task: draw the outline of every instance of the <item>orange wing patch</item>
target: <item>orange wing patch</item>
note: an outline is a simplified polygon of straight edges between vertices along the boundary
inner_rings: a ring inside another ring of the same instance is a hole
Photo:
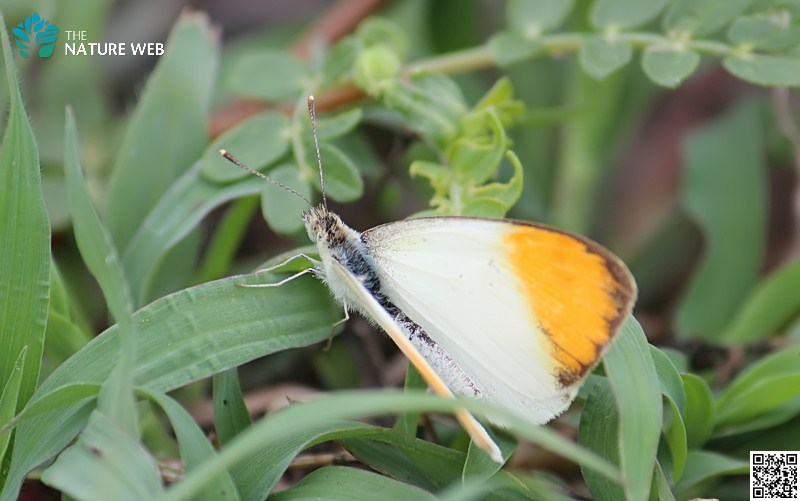
[[[580,380],[594,365],[630,310],[635,294],[635,286],[630,273],[619,260],[597,244],[555,230],[529,225],[515,225],[512,231],[504,236],[504,242],[510,250],[509,257],[516,273],[520,278],[530,305],[542,329],[553,345],[553,355],[559,368],[556,376],[563,386],[570,386]]]

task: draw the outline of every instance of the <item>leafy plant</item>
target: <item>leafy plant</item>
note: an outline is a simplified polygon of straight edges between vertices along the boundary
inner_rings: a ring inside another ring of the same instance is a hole
[[[504,24],[484,41],[462,33],[459,19],[480,13],[475,2],[395,2],[377,17],[356,20],[347,34],[303,59],[280,44],[222,47],[203,14],[183,14],[174,27],[161,57],[116,138],[110,104],[96,91],[94,62],[52,59],[42,64],[40,84],[26,101],[40,116],[35,135],[25,109],[8,34],[2,29],[8,112],[0,158],[0,479],[0,499],[15,499],[23,482],[34,477],[76,499],[132,498],[291,499],[323,495],[336,499],[356,499],[364,493],[398,499],[563,498],[590,493],[596,499],[746,498],[749,450],[799,450],[795,429],[800,421],[797,267],[796,254],[764,272],[764,258],[775,245],[767,238],[773,195],[767,179],[799,143],[792,111],[774,107],[760,91],[736,98],[725,111],[680,136],[682,175],[675,194],[634,239],[614,223],[606,189],[627,132],[641,126],[645,110],[662,97],[656,86],[674,89],[719,63],[735,78],[762,86],[800,85],[800,3],[794,0],[507,0]],[[318,387],[337,389],[358,385],[364,377],[347,341],[354,328],[333,340],[331,327],[341,314],[320,282],[300,278],[276,289],[241,289],[235,283],[266,278],[234,275],[256,267],[236,255],[260,198],[262,218],[294,248],[270,248],[268,266],[307,248],[299,215],[305,206],[298,198],[219,159],[220,147],[310,199],[319,198],[320,182],[305,102],[309,93],[317,96],[326,193],[334,204],[358,204],[363,222],[433,214],[534,218],[604,239],[629,261],[641,290],[639,318],[657,315],[674,335],[670,343],[656,343],[655,331],[630,317],[574,407],[555,427],[535,427],[510,415],[508,432],[494,432],[505,456],[533,457],[517,445],[526,440],[569,461],[573,473],[555,475],[512,462],[506,469],[490,461],[451,420],[431,420],[427,415],[463,406],[476,413],[504,413],[481,402],[444,400],[421,393],[425,386],[412,369],[406,375],[405,390],[341,391],[253,418],[244,404],[254,378],[286,379],[287,365]],[[276,493],[280,479],[316,446],[335,457],[298,481]],[[690,356],[689,339],[729,350],[729,360],[704,365]],[[99,28],[107,19],[107,3],[93,0],[71,14]],[[207,423],[184,406],[211,388],[213,418]],[[250,99],[250,111],[221,127],[225,99]],[[384,167],[369,139],[389,132],[398,145]],[[79,260],[52,243],[50,221],[57,236],[71,225]],[[698,234],[705,248],[697,264],[679,285],[668,281],[685,269]],[[393,428],[355,419],[401,412]],[[87,294],[80,284],[87,270],[100,287]],[[329,341],[331,350],[291,350]],[[107,180],[95,170],[98,163],[112,166]],[[113,320],[97,337],[93,325],[106,325],[106,307]],[[475,72],[492,68],[489,84]],[[426,15],[433,25],[427,32],[418,21]],[[55,80],[83,83],[56,89]],[[177,475],[164,461],[178,457]],[[339,464],[359,461],[373,471]]]

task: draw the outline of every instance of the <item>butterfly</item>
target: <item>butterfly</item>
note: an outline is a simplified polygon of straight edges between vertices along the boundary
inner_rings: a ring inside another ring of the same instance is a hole
[[[319,252],[319,260],[300,254],[270,269],[276,269],[299,256],[314,265],[276,284],[247,284],[251,287],[275,287],[309,272],[325,282],[349,319],[349,311],[354,309],[385,331],[437,394],[449,397],[456,395],[484,400],[541,425],[564,412],[574,399],[581,384],[612,342],[625,318],[630,314],[637,294],[636,283],[625,264],[605,248],[586,238],[542,225],[518,220],[469,217],[427,217],[392,222],[358,233],[327,208],[322,178],[323,202],[317,207],[289,187],[281,186],[307,201],[309,208],[302,216],[307,232]],[[502,462],[501,452],[482,424],[463,408],[455,414],[476,445],[487,452],[494,461]],[[309,110],[320,169],[322,173],[316,127],[314,99],[309,97]],[[276,184],[281,184],[245,165],[223,149],[220,153],[233,163]],[[503,426],[503,419],[489,415],[489,420]]]

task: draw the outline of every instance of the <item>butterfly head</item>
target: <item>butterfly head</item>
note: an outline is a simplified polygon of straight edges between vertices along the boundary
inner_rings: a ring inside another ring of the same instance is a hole
[[[325,205],[321,204],[307,210],[302,214],[302,218],[309,236],[312,241],[318,244],[325,244],[329,245],[334,244],[344,239],[349,229],[341,220],[339,216],[329,211]]]

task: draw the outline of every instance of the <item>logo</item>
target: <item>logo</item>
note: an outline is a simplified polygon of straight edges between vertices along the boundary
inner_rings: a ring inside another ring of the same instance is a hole
[[[34,50],[38,49],[38,54],[40,58],[48,58],[53,54],[59,30],[56,26],[49,21],[43,18],[37,13],[33,13],[16,27],[12,31],[16,38],[16,42],[20,53],[24,58],[29,58]]]

